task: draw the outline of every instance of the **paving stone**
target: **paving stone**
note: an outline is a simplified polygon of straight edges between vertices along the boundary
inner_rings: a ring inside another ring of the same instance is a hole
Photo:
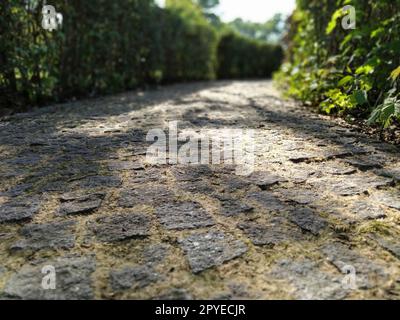
[[[362,200],[358,201],[353,201],[350,206],[350,212],[357,218],[366,220],[381,219],[386,217],[387,216],[385,212],[382,207],[376,205],[370,201],[368,200]]]
[[[25,197],[23,198],[14,198],[0,205],[0,223],[5,223],[16,222],[25,220],[30,219],[40,210],[40,202],[38,197]]]
[[[186,255],[193,273],[198,273],[212,267],[222,265],[223,263],[241,256],[247,251],[247,246],[242,241],[234,239],[232,236],[223,234],[223,232],[216,232],[200,233],[194,234],[178,240],[179,243]]]
[[[389,252],[394,256],[399,259],[400,259],[400,243],[398,239],[393,238],[391,239],[377,235],[371,235],[371,238],[378,243],[381,247]]]
[[[267,172],[260,171],[256,171],[251,174],[247,179],[249,182],[255,184],[263,190],[266,190],[271,187],[280,183],[287,182],[287,179],[284,178]]]
[[[170,190],[165,187],[159,186],[151,186],[147,187],[140,187],[136,189],[132,190],[125,190],[120,193],[119,203],[118,201],[119,206],[126,208],[130,208],[139,205],[143,205],[147,204],[148,205],[161,202],[169,201],[173,198],[173,194]]]
[[[299,163],[313,161],[322,157],[324,156],[316,153],[304,153],[298,152],[292,155],[289,155],[289,160],[294,163]]]
[[[349,266],[354,267],[357,276],[356,280],[358,288],[363,289],[367,289],[376,286],[382,286],[387,275],[386,271],[380,264],[376,263],[369,258],[363,256],[354,250],[352,250],[344,244],[339,242],[334,242],[325,245],[321,248],[322,253],[326,255],[327,259],[339,270],[343,270],[344,267]]]
[[[317,262],[314,262],[309,259],[297,260],[291,260],[285,259],[277,262],[268,276],[270,277],[289,282],[293,287],[292,293],[296,299],[307,300],[340,300],[345,298],[348,293],[343,287],[341,280],[343,276],[327,273],[322,271]]]
[[[377,162],[366,159],[362,159],[352,158],[350,159],[345,160],[345,164],[346,163],[353,166],[358,168],[359,169],[364,171],[374,169],[381,169],[383,165]]]
[[[32,250],[34,251],[47,248],[56,249],[69,249],[73,247],[75,243],[75,235],[73,234],[76,223],[72,221],[68,221],[66,222],[59,222],[44,224],[30,224],[23,227],[19,232],[24,239],[18,241],[11,246],[10,250],[14,251],[25,250]]]
[[[331,164],[328,166],[324,164],[323,169],[322,167],[323,172],[334,175],[349,175],[353,174],[357,172],[357,169],[350,167],[346,165],[340,164],[334,163],[336,164]]]
[[[400,180],[400,169],[394,168],[387,168],[389,169],[377,170],[375,171],[377,174],[385,177],[391,178],[397,182],[399,182]]]
[[[211,226],[215,224],[212,218],[198,203],[194,202],[170,202],[168,203],[162,204],[156,207],[156,214],[160,222],[166,229],[173,230],[193,229]]]
[[[143,256],[144,262],[149,264],[152,266],[156,265],[164,261],[164,260],[167,256],[171,248],[170,245],[161,243],[162,244],[157,244],[146,247],[144,251],[143,252]]]
[[[11,298],[31,300],[69,300],[94,299],[94,291],[91,276],[95,269],[95,260],[94,256],[86,256],[76,257],[72,256],[59,258],[55,260],[45,261],[35,265],[24,265],[21,270],[12,276],[8,281],[4,289],[5,296]],[[45,275],[42,272],[44,266],[54,266],[56,274],[56,289],[52,290],[45,290],[42,286],[42,280]]]
[[[142,164],[137,162],[131,161],[110,161],[108,167],[111,171],[115,171],[134,170],[143,170],[144,168]]]
[[[328,223],[314,211],[308,208],[295,208],[289,213],[288,218],[291,222],[295,224],[304,230],[311,233],[316,236],[321,234],[328,227]]]
[[[273,246],[281,243],[298,241],[305,239],[300,229],[287,225],[287,222],[282,218],[276,218],[264,224],[259,224],[261,223],[250,221],[241,223],[237,226],[243,230],[245,234],[249,237],[253,244],[258,245],[264,245]]]
[[[352,152],[345,150],[329,150],[323,153],[325,159],[329,160],[332,159],[348,157],[352,155]]]
[[[213,173],[209,166],[205,165],[191,165],[183,167],[177,166],[172,169],[172,172],[175,177],[178,181],[196,181],[202,178],[204,178],[209,177],[213,175]]]
[[[386,207],[394,209],[400,210],[400,193],[395,190],[393,191],[387,190],[384,192],[375,192],[375,193],[371,195],[371,199],[380,204]]]
[[[96,193],[81,195],[77,195],[68,193],[60,197],[61,203],[57,213],[58,216],[62,216],[80,214],[89,214],[96,210],[100,207],[105,196],[105,193]]]
[[[141,289],[146,287],[159,280],[160,279],[160,275],[147,265],[142,266],[128,267],[118,270],[112,270],[110,273],[110,282],[111,286],[114,291],[121,291],[129,289]]]
[[[14,165],[29,166],[33,166],[37,164],[41,161],[42,157],[40,155],[33,153],[25,153],[24,155],[13,158],[6,161],[7,164]]]
[[[394,180],[388,178],[376,176],[374,177],[355,175],[351,175],[349,176],[341,176],[335,179],[328,178],[327,177],[312,181],[312,185],[323,190],[327,189],[331,192],[337,195],[342,196],[352,196],[364,194],[368,194],[370,190],[391,186]]]
[[[131,184],[143,184],[151,182],[163,183],[166,179],[164,171],[159,169],[160,168],[150,168],[150,169],[135,171],[133,173],[133,177],[129,178],[128,183]]]
[[[242,202],[238,200],[228,197],[220,197],[216,196],[220,200],[221,206],[221,214],[225,216],[237,216],[241,214],[244,214],[252,212],[255,208]]]
[[[214,190],[214,189],[208,182],[200,180],[199,181],[191,182],[185,182],[187,181],[177,183],[178,188],[186,192],[196,193],[205,194],[209,194],[215,191]]]
[[[243,189],[247,189],[249,187],[250,183],[251,182],[246,181],[242,178],[235,176],[231,174],[232,175],[223,175],[219,184],[221,185],[226,192],[233,192],[237,190]]]
[[[108,242],[120,241],[133,238],[139,238],[148,236],[150,233],[150,221],[149,217],[143,214],[135,213],[123,213],[121,214],[114,214],[100,217],[93,221],[87,222],[88,229],[99,241]]]
[[[24,184],[19,184],[8,189],[4,194],[6,196],[11,197],[15,197],[23,195],[29,190],[32,188],[33,184],[31,183],[22,183]]]
[[[92,176],[77,182],[78,187],[87,188],[107,187],[111,188],[113,187],[117,187],[121,186],[122,182],[120,178],[115,176]]]
[[[278,212],[287,211],[291,209],[292,207],[282,201],[274,194],[268,191],[263,191],[259,192],[251,193],[247,196],[247,199],[251,200],[255,200],[261,204],[265,209],[271,212]]]
[[[292,189],[281,189],[275,190],[276,193],[280,195],[282,199],[286,202],[292,202],[296,204],[306,205],[311,204],[315,202],[320,199],[320,196],[317,191],[311,190],[306,189],[297,187],[298,188]]]

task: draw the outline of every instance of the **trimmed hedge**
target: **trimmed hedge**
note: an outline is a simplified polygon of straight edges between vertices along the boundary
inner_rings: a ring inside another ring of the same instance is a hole
[[[218,77],[223,79],[232,78],[240,79],[245,78],[263,78],[270,77],[279,67],[283,58],[283,52],[280,46],[266,43],[250,39],[233,32],[231,32],[222,36],[218,46]]]

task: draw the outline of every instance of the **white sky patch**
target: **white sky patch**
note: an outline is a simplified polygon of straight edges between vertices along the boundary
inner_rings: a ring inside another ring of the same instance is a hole
[[[162,8],[166,7],[165,6],[165,4],[166,0],[155,0],[156,4],[160,6]]]
[[[288,15],[295,9],[295,0],[220,0],[220,6],[214,11],[221,17],[224,22],[228,22],[238,18],[240,18],[254,22],[264,22],[268,20],[277,13]]]

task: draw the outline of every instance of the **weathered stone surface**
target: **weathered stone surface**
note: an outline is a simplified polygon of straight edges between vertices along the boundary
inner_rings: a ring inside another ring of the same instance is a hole
[[[237,190],[249,188],[250,182],[244,180],[244,178],[238,177],[231,174],[232,175],[224,175],[221,177],[221,181],[220,183],[223,188],[226,192],[233,192]]]
[[[246,204],[239,200],[229,197],[217,195],[217,197],[220,201],[221,205],[221,211],[222,215],[227,216],[237,216],[241,214],[251,213],[254,209],[253,207],[247,204]]]
[[[206,165],[190,165],[186,167],[180,166],[175,167],[171,170],[176,179],[180,181],[196,181],[202,178],[205,178],[209,176],[212,176],[213,174],[212,170]]]
[[[320,196],[317,191],[300,188],[299,187],[295,189],[283,189],[275,190],[276,193],[286,202],[298,204],[302,205],[306,205],[311,204],[316,201],[320,199]]]
[[[89,299],[94,299],[94,293],[91,276],[95,269],[95,258],[91,256],[72,257],[72,256],[59,258],[53,261],[47,261],[33,265],[26,265],[9,279],[5,287],[4,292],[5,296],[11,298],[35,300],[66,300]],[[42,286],[42,280],[45,275],[42,272],[44,266],[53,266],[56,273],[56,290],[45,290]]]
[[[373,161],[366,159],[354,158],[350,158],[352,159],[346,159],[345,162],[346,163],[355,167],[359,169],[364,171],[374,169],[378,169],[382,168],[382,164],[378,163],[380,162]]]
[[[327,167],[324,163],[323,170],[323,171],[329,174],[336,175],[349,175],[353,174],[357,172],[357,169],[354,168],[343,164],[335,163]]]
[[[283,182],[287,182],[288,181],[284,178],[277,175],[266,172],[256,171],[251,174],[247,179],[248,182],[255,184],[263,190],[266,190],[271,187],[275,185]]]
[[[145,170],[133,171],[134,175],[128,180],[129,184],[142,184],[146,183],[151,182],[163,183],[166,179],[164,171],[159,169],[160,168],[150,168]]]
[[[286,221],[282,218],[275,218],[264,224],[261,224],[257,222],[252,222],[252,221],[240,223],[238,227],[249,237],[253,244],[258,245],[264,245],[273,246],[281,243],[288,242],[298,241],[304,239],[301,230],[295,227],[289,226]]]
[[[266,191],[261,191],[263,192],[257,192],[249,194],[247,198],[250,200],[255,200],[259,203],[267,210],[273,212],[278,212],[287,211],[291,209],[291,206],[290,206],[282,201],[274,194],[270,192]]]
[[[150,285],[160,279],[160,275],[154,271],[151,267],[147,265],[142,266],[128,267],[118,270],[114,270],[110,272],[110,282],[112,289],[116,291],[120,291],[130,289],[140,289]]]
[[[376,176],[372,177],[368,176],[354,175],[349,176],[341,176],[336,179],[326,178],[315,180],[312,183],[315,187],[324,190],[328,189],[330,192],[340,196],[351,196],[363,194],[368,194],[370,190],[390,186],[394,180],[388,178]]]
[[[380,236],[378,235],[371,235],[371,239],[372,239],[378,243],[381,247],[389,252],[397,258],[400,259],[400,241],[396,238],[388,239],[390,238]]]
[[[78,187],[87,188],[108,187],[117,187],[121,186],[122,182],[119,177],[113,176],[91,176],[87,178],[77,182]]]
[[[169,245],[163,243],[159,244],[152,245],[146,248],[143,252],[143,258],[144,262],[149,264],[152,266],[156,265],[162,262],[167,256],[170,250],[171,249]]]
[[[350,208],[350,212],[353,214],[355,218],[368,220],[385,218],[386,214],[382,208],[382,207],[376,205],[370,201],[366,200],[361,200],[359,201],[355,201],[351,203]]]
[[[40,210],[40,202],[38,197],[28,197],[24,198],[14,198],[0,205],[0,223],[11,222],[15,222],[30,219]]]
[[[150,223],[149,217],[143,214],[133,213],[124,213],[120,214],[116,214],[103,216],[93,221],[88,222],[88,229],[99,241],[108,242],[120,241],[138,237],[145,237],[149,235]]]
[[[344,276],[329,274],[322,271],[317,263],[309,259],[294,261],[285,259],[287,260],[279,260],[269,275],[271,277],[289,282],[293,287],[292,293],[295,298],[303,300],[337,300],[345,298],[349,292],[343,288],[341,280]]]
[[[26,191],[27,191],[32,188],[33,184],[31,183],[22,183],[24,184],[19,184],[8,189],[4,194],[5,196],[14,197],[20,196],[26,193]]]
[[[160,222],[165,228],[170,229],[182,230],[183,229],[192,229],[210,226],[214,225],[214,222],[212,218],[198,203],[194,202],[171,202],[163,204],[156,207],[156,214]]]
[[[395,190],[391,191],[387,190],[386,192],[377,192],[371,195],[371,199],[380,204],[386,207],[394,209],[400,210],[400,193]]]
[[[221,232],[210,232],[206,233],[202,233],[194,234],[188,237],[179,239],[179,243],[186,255],[190,265],[191,269],[194,273],[198,273],[212,267],[221,265],[225,262],[236,258],[247,252],[247,246],[242,242],[233,238],[232,236],[226,235]]]
[[[105,196],[105,193],[94,193],[90,194],[80,195],[70,194],[66,194],[60,197],[61,202],[60,206],[58,210],[57,215],[61,216],[79,214],[89,214],[91,213],[100,207]]]
[[[323,246],[322,251],[330,262],[339,270],[344,270],[345,266],[350,266],[355,269],[356,275],[357,275],[356,282],[357,287],[361,289],[367,289],[375,286],[379,286],[383,285],[383,282],[387,276],[385,269],[383,267],[358,253],[354,250],[352,250],[345,244],[338,242],[334,242]]]
[[[390,168],[388,169],[378,170],[374,171],[379,175],[389,178],[391,178],[398,182],[400,181],[400,168]]]
[[[20,231],[20,233],[25,239],[18,241],[12,245],[10,249],[13,251],[26,250],[32,250],[34,251],[46,248],[57,249],[69,249],[73,247],[75,242],[74,227],[77,224],[72,221],[59,222],[44,224],[30,224],[23,227]]]
[[[289,160],[295,163],[307,162],[315,160],[322,157],[322,155],[315,153],[301,153],[299,152],[289,156]]]
[[[321,234],[327,227],[328,223],[314,211],[308,208],[295,208],[289,213],[288,218],[290,221],[298,226],[302,229],[311,233],[316,236]]]
[[[115,171],[134,170],[143,170],[144,168],[142,164],[137,162],[129,161],[110,161],[108,167],[111,171]]]
[[[153,186],[151,187],[142,187],[132,190],[125,190],[121,192],[118,204],[122,207],[126,208],[130,208],[139,205],[143,205],[147,204],[147,205],[170,200],[173,196],[173,193],[168,189],[164,187],[160,186]]]
[[[182,191],[194,193],[207,194],[214,192],[214,189],[208,182],[199,180],[200,181],[192,182],[185,182],[187,181],[179,182],[177,184],[178,186]]]

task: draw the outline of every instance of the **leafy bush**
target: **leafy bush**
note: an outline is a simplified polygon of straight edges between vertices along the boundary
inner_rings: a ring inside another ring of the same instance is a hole
[[[277,76],[278,81],[286,88],[288,94],[310,104],[319,105],[322,111],[328,113],[350,114],[362,117],[369,117],[369,124],[379,123],[386,127],[390,125],[395,118],[399,119],[399,111],[400,37],[400,0],[382,0],[378,1],[370,0],[298,0],[296,10],[290,20],[289,32],[287,42],[288,50],[287,61],[282,67],[281,72]],[[344,15],[342,8],[349,3],[356,8],[357,25],[355,30],[345,30],[339,26]]]

